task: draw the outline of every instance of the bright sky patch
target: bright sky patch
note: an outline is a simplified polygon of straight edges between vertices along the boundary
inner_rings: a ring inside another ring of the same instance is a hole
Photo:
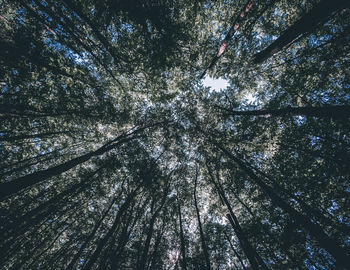
[[[212,91],[217,91],[218,93],[221,89],[225,89],[229,86],[229,82],[223,78],[215,79],[211,77],[206,76],[204,80],[203,81],[203,85],[206,87],[210,87]]]

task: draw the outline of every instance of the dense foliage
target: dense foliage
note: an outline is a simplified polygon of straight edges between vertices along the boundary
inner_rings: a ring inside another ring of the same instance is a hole
[[[220,1],[150,0],[120,1],[64,0],[0,0],[0,232],[0,269],[321,269],[350,269],[349,163],[350,155],[350,3],[345,0],[236,0]],[[217,92],[202,84],[204,75],[227,80],[230,86]]]

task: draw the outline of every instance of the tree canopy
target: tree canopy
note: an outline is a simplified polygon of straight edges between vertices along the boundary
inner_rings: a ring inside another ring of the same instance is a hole
[[[100,269],[350,269],[350,166],[350,2],[346,0],[266,0],[191,1],[179,0],[94,1],[88,0],[0,0],[0,269]],[[227,80],[229,87],[220,90],[204,86],[202,77]]]

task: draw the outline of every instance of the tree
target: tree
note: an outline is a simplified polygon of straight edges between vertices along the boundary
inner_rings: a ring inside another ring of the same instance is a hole
[[[171,1],[104,1],[0,0],[0,214],[0,269],[199,269],[349,269],[349,159],[350,155],[349,94],[349,54],[350,12],[347,1],[232,1]],[[229,86],[220,90],[204,86],[199,77],[210,73],[211,77],[225,79]],[[269,59],[262,65],[252,64],[252,56],[258,62]]]
[[[347,7],[349,3],[346,1],[341,0],[333,2],[326,1],[324,0],[319,3],[311,10],[296,22],[289,28],[283,32],[279,38],[266,48],[253,56],[254,63],[261,63],[281,50],[300,36],[306,33],[312,32],[312,30],[321,24],[325,23],[331,15],[335,15],[340,9]]]
[[[306,107],[292,108],[272,109],[260,110],[240,111],[236,111],[218,106],[216,106],[220,109],[228,112],[228,115],[236,116],[240,115],[261,116],[292,116],[296,115],[311,116],[320,117],[343,118],[348,118],[350,113],[350,106],[330,106],[317,108],[315,107]]]

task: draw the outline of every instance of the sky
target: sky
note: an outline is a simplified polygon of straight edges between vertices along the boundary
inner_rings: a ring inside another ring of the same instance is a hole
[[[226,80],[222,78],[216,79],[211,78],[213,77],[206,76],[204,80],[203,81],[203,85],[206,87],[210,87],[212,91],[219,92],[221,88],[222,89],[226,89],[229,85],[229,82]],[[256,102],[256,97],[249,93],[244,97],[249,103],[253,103]]]
[[[220,91],[220,89],[226,89],[229,85],[228,81],[224,79],[220,78],[218,79],[214,79],[208,76],[207,75],[203,81],[203,85],[206,87],[211,87],[212,91]]]

